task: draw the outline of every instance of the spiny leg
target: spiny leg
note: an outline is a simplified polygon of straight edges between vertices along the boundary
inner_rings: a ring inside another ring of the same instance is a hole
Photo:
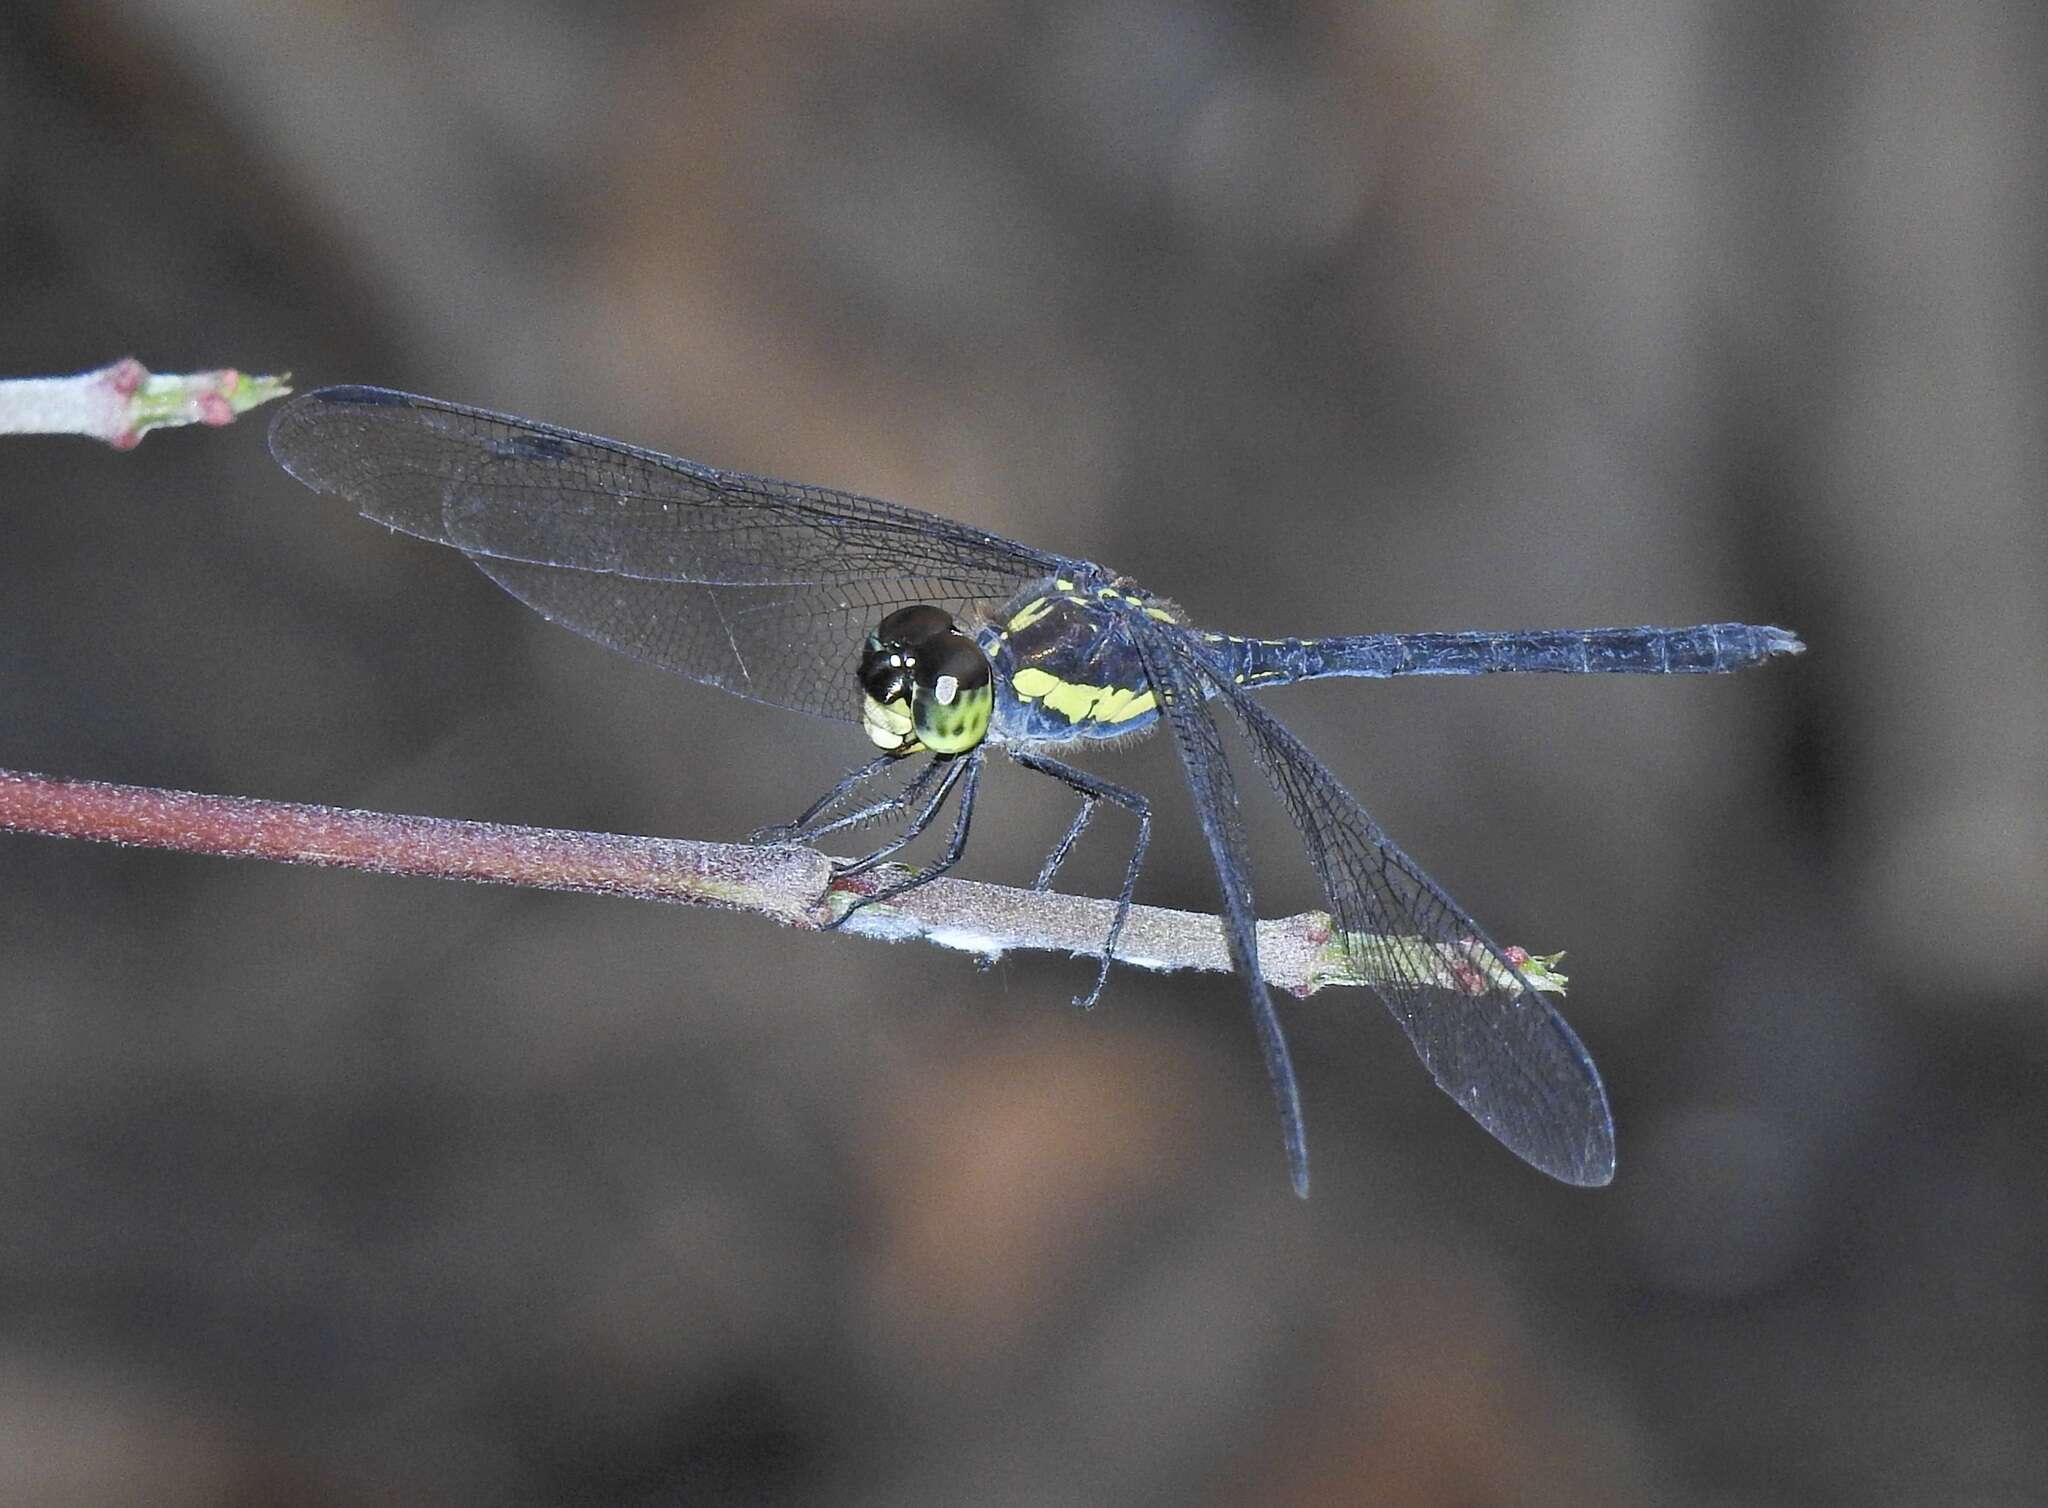
[[[1080,805],[1066,832],[1050,852],[1034,884],[1034,889],[1041,891],[1049,890],[1056,873],[1087,826],[1099,802],[1093,795],[1083,795]]]
[[[806,841],[917,805],[917,809],[902,830],[869,854],[855,860],[831,860],[835,878],[859,873],[874,867],[918,837],[931,825],[963,773],[968,776],[967,799],[971,799],[978,754],[965,760],[942,756],[931,759],[900,791],[837,818],[819,822],[818,817],[872,777],[898,762],[898,756],[883,755],[844,777],[792,823],[771,830],[765,841]],[[956,862],[964,845],[965,808],[956,827],[952,848],[940,863],[878,894],[855,900],[827,929],[842,925],[853,912],[875,900],[886,899],[925,882]]]
[[[938,772],[938,761],[931,761],[899,791],[835,818],[819,822],[818,817],[859,786],[900,761],[900,755],[886,754],[847,775],[792,823],[761,830],[752,840],[759,842],[806,842],[891,815],[924,800],[925,792]]]
[[[975,761],[974,755],[964,757],[935,756],[924,770],[902,792],[899,805],[922,799],[924,804],[897,833],[872,852],[858,859],[834,862],[835,877],[858,874],[876,866],[913,841],[929,828],[953,790]],[[925,799],[923,792],[932,784],[935,773],[938,777],[935,790]]]
[[[796,842],[810,836],[810,827],[819,817],[851,792],[894,763],[894,757],[886,753],[848,773],[794,819],[786,823],[772,824],[755,830],[748,840],[755,843]]]
[[[1124,808],[1136,818],[1138,830],[1102,954],[1097,979],[1086,995],[1076,997],[1074,1003],[1084,1009],[1094,1006],[1105,986],[1116,945],[1129,918],[1136,884],[1148,846],[1151,818],[1149,803],[1142,795],[1045,756],[1013,749],[1012,758],[1026,767],[1058,780],[1083,797],[1083,807],[1050,857],[1039,879],[1040,888],[1045,888],[1084,827],[1096,804],[1105,800]]]
[[[905,830],[876,853],[835,870],[837,877],[862,872],[908,843],[927,828],[957,784],[960,794],[954,825],[945,851],[938,859],[872,895],[856,898],[830,927],[840,926],[856,911],[868,905],[894,898],[929,883],[955,866],[964,854],[985,750],[979,746],[964,756],[935,758],[934,765],[945,763],[947,770],[934,797]]]

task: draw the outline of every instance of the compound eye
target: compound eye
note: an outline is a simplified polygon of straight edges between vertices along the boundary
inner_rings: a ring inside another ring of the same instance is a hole
[[[910,693],[912,664],[900,647],[871,642],[869,648],[864,652],[858,674],[865,694],[875,701],[886,705],[905,700]]]
[[[947,634],[919,654],[915,668],[917,683],[943,705],[950,705],[964,695],[988,686],[992,678],[988,660],[973,640],[964,634],[954,631]]]
[[[955,630],[954,618],[944,610],[931,604],[917,604],[892,612],[881,620],[873,637],[883,643],[912,646],[918,646]]]
[[[989,661],[971,637],[954,629],[921,647],[917,655],[910,706],[919,743],[937,756],[962,754],[980,744],[988,733],[993,707],[992,675]]]

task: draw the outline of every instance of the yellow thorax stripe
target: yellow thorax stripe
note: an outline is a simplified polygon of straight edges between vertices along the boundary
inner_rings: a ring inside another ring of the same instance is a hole
[[[1150,687],[1088,686],[1064,681],[1039,667],[1025,667],[1013,673],[1010,683],[1014,694],[1024,701],[1037,701],[1075,724],[1090,720],[1113,724],[1130,720],[1156,710],[1156,699]]]
[[[1029,627],[1050,611],[1053,604],[1050,597],[1041,596],[1024,605],[1005,624],[1006,631],[1010,633],[1020,632]]]

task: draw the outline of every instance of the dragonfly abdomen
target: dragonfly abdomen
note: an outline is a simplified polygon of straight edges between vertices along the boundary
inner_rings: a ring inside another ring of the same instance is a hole
[[[1337,676],[1376,678],[1413,675],[1474,675],[1496,673],[1726,673],[1803,651],[1804,645],[1785,629],[1725,622],[1681,628],[1640,627],[1504,632],[1457,632],[1345,636],[1315,639],[1251,640],[1231,638],[1221,642],[1233,677],[1244,685],[1268,685]]]

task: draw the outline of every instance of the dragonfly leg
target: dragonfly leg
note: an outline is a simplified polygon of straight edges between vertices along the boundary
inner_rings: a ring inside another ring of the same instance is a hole
[[[1034,889],[1042,891],[1049,890],[1056,873],[1087,826],[1099,802],[1099,798],[1092,795],[1083,795],[1080,805],[1066,832],[1050,852],[1034,884]]]
[[[820,821],[821,817],[863,784],[898,762],[898,756],[885,754],[847,774],[792,822],[759,828],[748,837],[751,843],[764,844],[802,842],[883,816],[900,809],[919,798],[918,784],[932,775],[929,766],[901,792],[879,800],[837,818]]]
[[[903,847],[927,829],[957,785],[959,792],[958,807],[946,850],[939,858],[873,894],[855,899],[830,927],[840,926],[855,912],[868,905],[892,899],[929,883],[953,868],[964,854],[983,761],[983,749],[979,747],[962,757],[941,756],[934,759],[933,768],[945,768],[936,792],[903,831],[875,852],[850,864],[835,866],[836,876],[863,873]]]
[[[835,876],[859,874],[875,867],[913,841],[929,828],[953,791],[967,773],[972,759],[937,756],[889,805],[896,809],[922,803],[900,830],[872,852],[854,860],[834,860]]]
[[[1148,800],[1135,792],[1045,756],[1021,750],[1012,750],[1012,756],[1019,764],[1060,781],[1082,798],[1082,808],[1054,849],[1039,877],[1038,888],[1046,889],[1099,803],[1105,800],[1130,812],[1137,821],[1137,832],[1113,918],[1105,940],[1096,981],[1087,994],[1075,998],[1074,1003],[1084,1009],[1094,1006],[1103,990],[1119,938],[1129,918],[1136,884],[1149,843],[1151,816]]]

